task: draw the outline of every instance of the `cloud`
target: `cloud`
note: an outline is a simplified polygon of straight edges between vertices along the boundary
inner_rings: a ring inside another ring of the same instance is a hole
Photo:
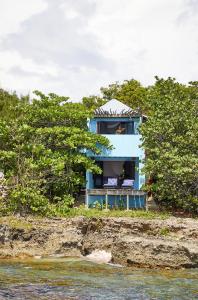
[[[0,0],[0,4],[3,4],[4,15],[9,15],[10,5],[16,11],[16,15],[12,12],[8,19],[4,18],[3,23],[7,29],[0,29],[0,82],[3,87],[14,89],[24,93],[35,89],[39,89],[45,92],[53,92],[69,96],[75,100],[89,94],[98,93],[100,87],[116,81],[133,78],[140,80],[145,85],[152,83],[155,75],[164,76],[173,76],[184,83],[198,78],[198,71],[196,67],[197,57],[198,35],[196,30],[198,17],[198,2],[194,0],[149,0],[89,0],[28,0],[5,0]]]
[[[11,74],[14,76],[23,76],[20,70],[26,71],[26,75],[30,77],[30,89],[38,83],[39,79],[35,81],[35,77],[29,71],[31,60],[31,68],[38,69],[38,74],[40,81],[38,88],[47,91],[48,84],[45,80],[47,75],[50,75],[52,68],[58,76],[59,84],[55,83],[55,88],[60,87],[58,92],[63,93],[70,93],[75,96],[75,91],[79,90],[81,86],[81,81],[86,80],[92,84],[93,80],[92,74],[95,74],[95,81],[102,75],[105,79],[107,73],[113,71],[113,64],[111,59],[107,59],[101,53],[100,45],[97,42],[93,34],[86,32],[87,20],[87,15],[94,13],[95,6],[88,1],[85,1],[83,6],[79,0],[73,6],[72,1],[48,1],[48,7],[43,11],[23,22],[22,30],[8,35],[3,41],[1,48],[2,57],[9,56],[15,71],[13,75],[13,68],[6,70],[9,76],[3,81],[9,83]],[[22,79],[21,84],[17,85],[17,89],[21,89],[23,84]],[[82,89],[79,94],[77,91],[77,96],[82,97]],[[86,7],[86,2],[89,8],[87,11]],[[54,83],[50,82],[53,89]],[[65,86],[62,91],[63,81]],[[40,68],[44,72],[39,72]],[[90,74],[90,79],[86,77]],[[18,74],[15,73],[18,69]],[[97,73],[100,73],[98,77]],[[99,85],[96,87],[99,89]]]
[[[26,20],[35,14],[39,13],[40,12],[46,8],[47,4],[42,0],[26,1],[28,0],[19,0],[15,1],[11,0],[0,0],[0,8],[1,6],[0,15],[0,39],[10,33],[17,32],[21,29],[21,26],[22,22]]]
[[[182,11],[179,15],[176,21],[177,23],[178,24],[182,26],[186,26],[187,23],[193,27],[196,27],[198,24],[198,1],[196,0],[185,0],[184,3],[185,4]]]
[[[37,62],[43,62],[47,63],[50,61],[60,66],[80,66],[84,65],[89,66],[94,66],[97,68],[108,67],[109,63],[99,53],[98,45],[95,42],[94,37],[90,34],[84,34],[83,29],[86,25],[86,20],[81,15],[80,9],[78,12],[78,18],[70,18],[66,20],[65,15],[68,11],[64,6],[59,4],[63,1],[56,0],[56,6],[55,2],[49,1],[48,8],[43,12],[34,16],[33,18],[23,23],[23,27],[20,32],[9,35],[9,39],[4,39],[4,49],[17,49],[23,57],[31,57]]]
[[[191,8],[194,13],[198,12],[198,4],[197,0],[187,0],[187,5]]]
[[[137,78],[145,84],[151,83],[153,78],[157,73],[160,76],[173,76],[182,81],[187,81],[198,75],[195,62],[197,61],[197,40],[198,36],[197,32],[191,30],[194,22],[187,23],[185,27],[181,28],[176,22],[177,18],[186,7],[186,2],[181,0],[160,0],[162,1],[150,0],[149,2],[136,0],[131,1],[123,0],[113,0],[114,5],[112,9],[112,1],[100,0],[98,7],[97,15],[91,19],[90,29],[101,42],[105,53],[115,61],[117,61],[117,79],[121,80],[133,77]]]

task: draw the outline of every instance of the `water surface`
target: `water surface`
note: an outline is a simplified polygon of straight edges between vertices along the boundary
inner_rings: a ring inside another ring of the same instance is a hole
[[[99,299],[103,300],[114,299],[139,299],[143,300],[148,299],[170,299],[179,300],[184,299],[189,300],[194,299],[198,299],[198,269],[188,270],[161,270],[133,269],[108,265],[100,265],[78,259],[37,259],[33,260],[23,260],[19,261],[13,260],[0,260],[0,300],[7,299],[21,300],[23,299],[28,300],[32,299],[43,300],[58,300],[73,299],[86,300]]]

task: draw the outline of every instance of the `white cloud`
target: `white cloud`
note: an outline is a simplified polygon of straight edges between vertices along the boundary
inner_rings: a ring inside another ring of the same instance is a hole
[[[99,92],[99,87],[120,80],[134,78],[139,80],[146,85],[152,83],[156,74],[163,77],[174,76],[180,81],[185,82],[198,79],[198,70],[197,66],[198,56],[198,9],[197,0],[107,0],[28,0],[0,0],[1,9],[0,16],[0,63],[0,82],[2,86],[24,92],[39,89],[45,92],[54,92],[69,96],[75,99],[79,99],[83,96]]]
[[[0,38],[10,33],[17,32],[21,27],[22,22],[28,19],[33,15],[38,13],[45,9],[47,7],[47,3],[42,0],[32,0],[34,1],[28,0],[30,1],[24,0],[0,0]]]
[[[29,73],[34,73],[38,75],[48,74],[55,77],[58,75],[58,71],[57,67],[48,62],[48,64],[38,64],[32,61],[32,59],[24,59],[18,52],[14,51],[7,51],[3,52],[2,50],[0,58],[0,62],[1,68],[7,71],[15,67],[20,67],[22,71]]]
[[[191,29],[195,23],[191,21],[185,22],[185,26],[179,26],[176,22],[177,18],[186,8],[183,0],[163,0],[159,1],[153,0],[148,1],[138,0],[129,1],[127,0],[114,0],[112,5],[112,1],[99,0],[97,8],[98,10],[94,17],[90,20],[89,29],[97,38],[103,46],[103,50],[105,54],[116,62],[117,68],[116,78],[121,80],[126,78],[133,77],[140,79],[143,83],[148,84],[152,82],[153,78],[156,74],[163,76],[175,76],[180,80],[188,81],[195,76],[195,69],[196,65],[191,63],[197,60],[198,33]]]
[[[73,7],[71,7],[68,3],[67,1],[66,3],[62,3],[62,5],[60,5],[61,9],[65,10],[64,11],[65,17],[70,20],[74,19],[80,16],[78,11]]]

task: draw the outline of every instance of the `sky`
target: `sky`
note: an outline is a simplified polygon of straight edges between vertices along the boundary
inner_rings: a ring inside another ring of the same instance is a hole
[[[100,93],[100,87],[125,80],[138,79],[144,86],[154,83],[154,76],[165,77],[171,76],[184,83],[194,80],[198,80],[198,0],[51,0],[0,0],[0,87],[23,94],[31,94],[36,89],[46,93],[52,92],[60,95],[69,96],[72,101],[79,101],[82,97]]]

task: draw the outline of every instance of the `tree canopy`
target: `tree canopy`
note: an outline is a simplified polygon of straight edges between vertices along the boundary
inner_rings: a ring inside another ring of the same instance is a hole
[[[11,93],[5,90],[1,89],[0,90],[0,119],[3,120],[15,119],[16,118],[20,115],[22,105],[29,102],[29,96],[20,96],[22,97],[17,96],[16,92]]]
[[[0,89],[0,169],[5,175],[5,183],[8,188],[7,196],[0,200],[0,213],[34,213],[46,215],[63,215],[73,203],[75,195],[85,183],[85,169],[96,173],[100,171],[92,159],[86,156],[86,149],[99,154],[102,148],[110,148],[109,141],[104,137],[88,131],[86,119],[91,117],[94,110],[112,98],[116,98],[132,108],[137,109],[148,115],[147,121],[141,125],[142,145],[146,154],[144,171],[151,184],[144,186],[146,190],[152,191],[155,200],[161,205],[175,209],[181,208],[189,211],[198,212],[198,81],[191,82],[187,85],[181,84],[172,78],[162,79],[157,77],[154,85],[145,88],[137,80],[127,80],[120,84],[116,83],[101,88],[101,97],[93,95],[82,99],[82,103],[71,103],[68,97],[59,96],[53,93],[46,95],[38,91],[34,92],[36,96],[30,103],[28,96],[18,97],[16,93],[10,93]]]
[[[157,201],[168,207],[181,208],[193,211],[198,209],[198,117],[198,86],[196,82],[186,86],[175,81],[175,79],[169,78],[167,80],[156,78],[156,82],[154,86],[150,88],[147,94],[147,100],[151,114],[146,123],[143,124],[141,129],[142,137],[142,145],[146,152],[145,169],[147,176],[152,178],[153,182],[151,188],[154,196]]]
[[[104,99],[109,100],[114,98],[129,106],[130,107],[135,110],[139,110],[143,113],[147,113],[148,111],[148,105],[146,99],[147,88],[143,87],[140,82],[134,79],[130,79],[132,80],[126,80],[122,83],[121,84],[117,83],[111,84],[106,88],[104,87],[101,88],[102,95]]]
[[[87,130],[86,118],[90,116],[90,112],[80,103],[74,103],[68,102],[68,97],[61,97],[54,94],[45,95],[37,91],[36,94],[39,99],[34,99],[31,104],[27,103],[23,105],[21,116],[13,121],[12,119],[5,121],[1,119],[0,126],[0,168],[4,171],[9,189],[9,194],[6,202],[2,202],[2,210],[16,212],[50,214],[60,213],[68,209],[68,206],[72,204],[74,194],[85,181],[84,170],[89,169],[95,172],[99,172],[100,170],[89,157],[85,156],[85,149],[91,150],[94,153],[100,153],[100,144],[104,147],[109,147],[108,141],[105,137],[94,134]]]
[[[93,95],[89,97],[84,97],[82,100],[84,105],[89,109],[93,109],[93,110],[104,104],[108,101],[112,99],[116,99],[127,105],[133,109],[138,110],[143,113],[148,113],[148,106],[146,98],[146,95],[148,88],[143,87],[139,81],[132,79],[130,80],[126,80],[121,83],[116,82],[116,83],[111,84],[107,87],[101,87],[100,92],[101,90],[101,97],[99,96],[95,96]]]

